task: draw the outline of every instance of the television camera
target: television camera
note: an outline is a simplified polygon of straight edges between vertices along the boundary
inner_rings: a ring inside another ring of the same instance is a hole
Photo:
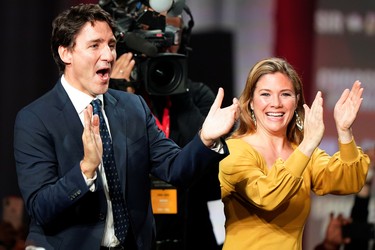
[[[118,30],[115,35],[117,40],[117,54],[120,55],[127,52],[132,52],[136,63],[131,75],[131,83],[137,87],[144,85],[146,91],[151,95],[173,95],[187,92],[187,60],[188,42],[191,30],[194,24],[190,11],[186,5],[184,0],[152,0],[148,1],[120,0],[99,0],[99,5],[106,11],[111,14],[117,24]],[[160,13],[167,13],[170,15],[177,16],[181,15],[184,10],[190,17],[187,28],[181,29],[166,24],[166,15]],[[179,46],[179,53],[169,53],[166,49],[174,45]]]

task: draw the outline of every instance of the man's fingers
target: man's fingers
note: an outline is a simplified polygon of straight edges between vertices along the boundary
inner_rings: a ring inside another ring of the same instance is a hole
[[[99,128],[100,130],[100,124],[99,117],[96,113],[93,117],[92,122],[93,130],[94,134],[100,134]]]
[[[91,119],[92,109],[93,109],[91,105],[88,105],[86,109],[84,111],[84,128],[89,128],[91,125]]]
[[[220,87],[218,91],[218,94],[217,94],[214,102],[212,106],[210,107],[212,108],[219,109],[221,107],[224,96],[224,91],[222,87]]]
[[[237,98],[233,98],[233,102],[232,106],[234,107],[235,111],[235,120],[236,122],[239,118],[241,113],[240,105],[239,107],[239,102]]]

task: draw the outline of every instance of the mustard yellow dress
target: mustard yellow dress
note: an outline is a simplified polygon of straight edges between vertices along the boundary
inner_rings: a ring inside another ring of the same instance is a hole
[[[221,193],[226,219],[225,225],[226,235],[223,250],[295,250],[302,249],[302,239],[305,223],[310,211],[310,189],[317,195],[334,194],[343,195],[358,192],[364,185],[370,159],[353,141],[347,144],[339,144],[339,151],[332,156],[317,147],[310,159],[296,148],[287,160],[278,159],[269,170],[263,157],[250,145],[241,139],[228,139],[227,144],[231,154],[220,162],[219,178],[221,186]]]

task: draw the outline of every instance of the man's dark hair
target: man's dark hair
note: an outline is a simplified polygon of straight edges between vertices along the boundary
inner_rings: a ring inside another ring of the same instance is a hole
[[[86,23],[89,22],[93,25],[95,21],[103,21],[107,23],[115,34],[116,29],[116,25],[109,13],[104,10],[97,4],[78,4],[80,5],[73,6],[59,14],[54,20],[52,24],[52,28],[51,47],[53,57],[58,67],[60,75],[64,72],[65,68],[65,64],[61,59],[58,53],[59,46],[66,47],[70,49],[73,49],[75,45],[75,40],[78,34]]]

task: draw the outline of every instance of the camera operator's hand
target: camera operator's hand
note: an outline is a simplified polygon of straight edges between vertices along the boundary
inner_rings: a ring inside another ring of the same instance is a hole
[[[239,102],[238,102],[237,98],[233,98],[233,103],[229,106],[221,109],[221,105],[224,97],[224,92],[223,88],[219,88],[219,90],[214,102],[210,109],[210,110],[203,124],[202,129],[200,132],[200,137],[203,143],[208,147],[212,147],[219,138],[227,134],[232,128],[236,120],[239,118],[240,112]]]
[[[114,64],[111,74],[111,78],[118,79],[125,79],[126,81],[130,81],[130,76],[131,72],[133,69],[135,64],[135,60],[131,58],[133,58],[133,54],[131,52],[125,53],[118,58]]]

